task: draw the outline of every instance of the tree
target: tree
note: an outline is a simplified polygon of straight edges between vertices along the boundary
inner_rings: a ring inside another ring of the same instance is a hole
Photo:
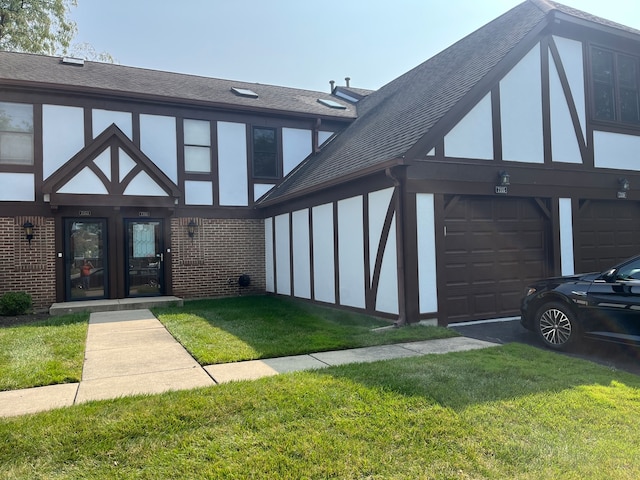
[[[71,8],[77,6],[77,0],[0,0],[0,50],[36,53],[52,55],[59,51],[66,52],[76,32],[76,24],[67,18]]]

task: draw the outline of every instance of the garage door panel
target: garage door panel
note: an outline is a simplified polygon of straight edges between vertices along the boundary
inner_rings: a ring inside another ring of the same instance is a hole
[[[601,271],[640,252],[640,203],[627,201],[598,201],[592,200],[581,204],[574,227],[576,259],[575,271],[579,273],[584,272]]]
[[[518,313],[520,299],[525,285],[535,279],[546,276],[548,231],[549,223],[535,201],[530,199],[483,197],[460,197],[445,218],[446,229],[444,258],[445,288],[444,302],[447,306],[448,322],[511,316]]]

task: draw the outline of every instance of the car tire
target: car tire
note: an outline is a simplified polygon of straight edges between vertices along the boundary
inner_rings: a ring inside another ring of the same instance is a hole
[[[551,302],[543,305],[538,311],[535,318],[535,328],[544,345],[555,350],[567,350],[577,342],[580,336],[579,327],[574,313],[566,304],[559,302]]]

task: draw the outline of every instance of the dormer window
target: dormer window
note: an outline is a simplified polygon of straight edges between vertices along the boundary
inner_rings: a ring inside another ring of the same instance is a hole
[[[595,120],[640,125],[640,104],[639,63],[636,57],[599,48],[593,47],[591,51],[591,65],[593,88],[593,96],[594,116]]]

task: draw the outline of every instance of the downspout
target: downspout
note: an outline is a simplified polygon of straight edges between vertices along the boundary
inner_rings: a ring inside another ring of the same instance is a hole
[[[399,327],[407,325],[406,290],[405,259],[405,251],[404,216],[405,210],[404,205],[406,189],[406,170],[403,170],[399,176],[394,175],[391,168],[387,167],[385,171],[386,176],[392,180],[395,188],[396,231],[398,292],[398,319],[394,322],[394,326]]]

